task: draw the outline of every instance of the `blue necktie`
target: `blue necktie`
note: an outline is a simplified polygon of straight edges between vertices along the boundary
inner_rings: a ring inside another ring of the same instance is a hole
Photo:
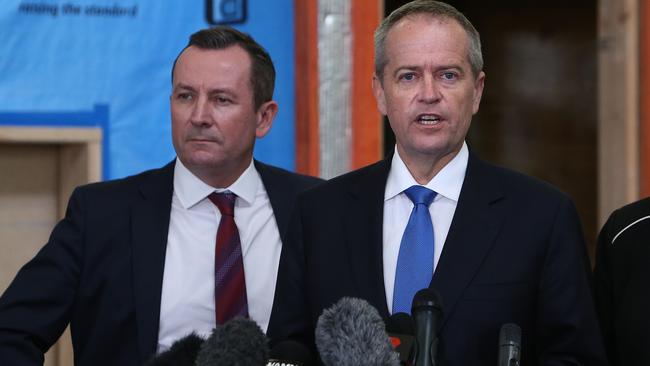
[[[414,204],[410,217],[401,241],[396,271],[393,298],[393,314],[400,312],[410,313],[413,296],[418,291],[429,286],[433,274],[434,246],[433,226],[429,212],[429,206],[437,193],[422,186],[414,185],[404,191],[407,196]]]

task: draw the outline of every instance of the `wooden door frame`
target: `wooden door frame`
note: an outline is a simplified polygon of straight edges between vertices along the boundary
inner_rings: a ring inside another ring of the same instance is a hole
[[[40,127],[10,126],[0,126],[0,144],[44,144],[57,146],[58,150],[57,168],[58,172],[57,191],[57,221],[64,217],[69,198],[74,188],[80,185],[101,180],[102,174],[102,132],[100,128]],[[72,365],[74,362],[69,327],[58,341],[46,354],[46,365]]]
[[[608,216],[616,209],[641,197],[650,194],[650,185],[648,161],[648,140],[650,136],[650,106],[643,101],[648,100],[650,93],[648,66],[650,61],[648,46],[648,28],[641,19],[649,19],[648,0],[599,0],[598,43],[598,98],[599,118],[598,125],[599,137],[598,141],[599,183],[599,226],[603,225]]]

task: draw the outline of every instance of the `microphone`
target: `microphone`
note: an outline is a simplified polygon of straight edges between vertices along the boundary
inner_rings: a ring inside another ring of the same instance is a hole
[[[168,350],[159,354],[146,363],[145,366],[194,366],[195,361],[200,348],[204,341],[204,339],[194,333],[192,333],[174,342]]]
[[[245,366],[266,366],[269,353],[266,337],[258,325],[253,320],[242,318],[235,318],[221,325],[217,325],[213,330],[212,333],[203,344],[197,356],[195,366],[213,366],[222,365]]]
[[[324,311],[318,319],[315,334],[315,342],[323,363],[328,366],[341,366],[374,365],[399,366],[398,354],[393,351],[385,330],[385,326],[377,310],[364,300],[355,298],[345,297]]]
[[[386,322],[386,330],[393,347],[399,356],[400,362],[403,365],[407,364],[411,358],[414,347],[415,337],[415,331],[412,318],[406,313],[401,312],[391,315]]]
[[[499,335],[499,349],[498,366],[520,366],[521,333],[521,329],[517,324],[511,323],[502,324]]]
[[[437,362],[437,348],[439,341],[437,334],[439,326],[441,322],[443,313],[440,297],[436,291],[427,287],[418,291],[415,295],[412,304],[412,311],[411,311],[415,326],[415,331],[416,345],[414,355],[414,366],[431,366],[440,365]]]
[[[280,342],[270,350],[269,359],[267,366],[311,366],[313,358],[312,354],[306,346],[299,342],[292,340],[286,340]]]

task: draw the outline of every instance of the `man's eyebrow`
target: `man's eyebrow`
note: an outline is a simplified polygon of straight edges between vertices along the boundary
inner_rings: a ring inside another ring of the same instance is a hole
[[[212,95],[215,94],[235,94],[233,90],[228,88],[214,88],[208,90],[208,94]]]
[[[435,72],[438,72],[444,70],[455,70],[464,73],[465,71],[462,67],[456,64],[446,64],[444,65],[439,65],[435,67]],[[413,65],[406,65],[398,67],[394,72],[393,75],[397,75],[399,73],[403,71],[421,71],[422,67],[421,66]]]
[[[412,65],[405,65],[399,67],[395,70],[395,74],[401,71],[406,70],[418,70],[422,68],[420,66]]]
[[[217,94],[234,94],[233,90],[229,88],[214,88],[208,90],[208,94],[212,95]],[[179,83],[172,88],[175,90],[181,89],[185,90],[196,91],[196,89],[190,85],[182,83]]]
[[[449,70],[451,69],[460,71],[464,71],[464,69],[460,66],[456,64],[450,64],[448,65],[441,65],[436,68],[436,70]]]
[[[173,86],[173,88],[174,90],[179,89],[183,89],[190,90],[194,91],[195,89],[191,86],[183,83],[179,83]]]

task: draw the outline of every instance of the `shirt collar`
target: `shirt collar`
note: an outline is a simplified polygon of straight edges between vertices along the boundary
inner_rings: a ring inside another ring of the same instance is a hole
[[[218,188],[208,185],[197,177],[183,165],[181,161],[177,158],[175,163],[174,176],[174,191],[184,209],[188,209],[192,207],[212,193],[217,192],[229,191],[233,193],[243,200],[245,204],[250,205],[254,202],[256,192],[261,181],[260,177],[254,166],[253,159],[247,168],[233,184],[225,188]]]
[[[447,164],[424,186],[438,193],[436,197],[442,196],[457,202],[459,197],[467,168],[469,155],[467,146],[464,141],[461,149],[451,161]],[[399,154],[396,147],[387,180],[384,199],[386,201],[398,195],[408,188],[414,185],[419,185],[409,171]]]

